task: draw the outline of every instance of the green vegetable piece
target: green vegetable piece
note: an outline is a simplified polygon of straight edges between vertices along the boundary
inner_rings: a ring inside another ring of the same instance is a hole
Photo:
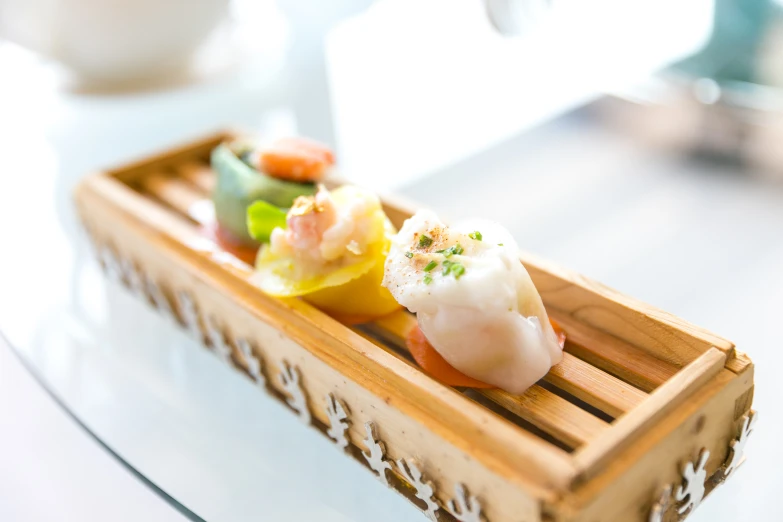
[[[407,252],[406,251],[405,256],[410,259],[414,257],[414,254],[411,252]]]
[[[483,237],[483,236],[480,231],[475,231],[469,234],[469,236],[470,238],[475,240],[482,241]]]
[[[246,221],[248,233],[254,240],[264,243],[269,242],[272,231],[276,228],[286,228],[286,211],[262,200],[253,203],[248,207]]]
[[[256,201],[263,200],[274,206],[285,209],[289,208],[298,196],[315,194],[317,188],[315,184],[291,182],[274,178],[263,173],[244,162],[240,156],[246,152],[246,147],[238,142],[221,144],[211,152],[211,165],[216,174],[216,185],[212,195],[217,220],[221,227],[239,241],[249,245],[258,243],[251,238],[247,226],[247,217],[248,207]]]
[[[447,259],[453,255],[461,255],[464,251],[464,250],[459,243],[453,246],[446,249],[436,251],[436,253],[442,253]]]
[[[428,247],[432,245],[433,241],[430,237],[424,234],[422,234],[419,239],[418,246],[422,248],[424,248]]]
[[[445,260],[443,263],[444,268],[443,275],[446,276],[450,274],[455,276],[456,280],[465,273],[465,268],[461,263],[448,260]]]
[[[428,285],[432,282],[432,277],[428,274],[426,274],[423,278],[423,282]]]
[[[433,261],[431,261],[422,269],[426,272],[429,272],[433,270],[433,269],[437,267],[437,262]]]

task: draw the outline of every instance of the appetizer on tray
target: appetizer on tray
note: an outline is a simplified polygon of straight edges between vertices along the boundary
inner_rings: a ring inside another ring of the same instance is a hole
[[[251,236],[263,242],[255,264],[256,270],[253,281],[268,294],[278,297],[301,297],[313,305],[346,323],[362,323],[391,313],[400,308],[387,289],[382,286],[385,259],[389,249],[394,228],[383,211],[379,198],[371,192],[349,185],[344,185],[330,192],[322,184],[315,195],[298,197],[286,214],[263,201],[252,203],[248,213],[248,224]]]
[[[580,276],[522,253],[502,225],[478,219],[447,225],[431,211],[409,209],[358,187],[334,180],[335,156],[323,145],[299,137],[259,145],[233,133],[220,133],[149,158],[85,178],[76,192],[77,209],[106,273],[172,320],[231,366],[368,469],[374,477],[406,496],[431,520],[471,522],[666,522],[684,519],[738,471],[758,416],[753,409],[754,364],[728,340]]]

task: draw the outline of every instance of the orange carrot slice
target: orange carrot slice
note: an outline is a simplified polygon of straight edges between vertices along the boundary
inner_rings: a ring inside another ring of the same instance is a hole
[[[428,341],[417,323],[406,336],[406,346],[414,359],[427,374],[446,385],[458,387],[483,388],[496,388],[494,386],[472,378],[464,374],[449,364],[434,348]],[[564,347],[566,336],[565,332],[556,321],[549,319],[557,336],[560,347]]]
[[[259,169],[266,174],[276,178],[297,182],[316,182],[321,180],[329,167],[335,163],[334,153],[325,145],[309,139],[298,137],[279,139],[269,147],[261,152],[259,162]]]

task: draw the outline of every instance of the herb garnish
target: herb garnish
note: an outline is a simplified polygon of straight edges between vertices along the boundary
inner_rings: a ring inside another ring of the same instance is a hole
[[[498,243],[498,246],[504,246],[504,244],[502,243]]]
[[[457,244],[452,246],[446,249],[436,251],[436,253],[442,253],[447,259],[453,255],[460,255],[465,251],[458,242]]]
[[[430,261],[423,269],[424,272],[428,272],[432,271],[436,266],[437,268],[437,262],[433,261]]]
[[[414,254],[411,252],[407,252],[406,251],[405,256],[410,259],[414,257]]]
[[[422,234],[419,239],[418,246],[422,248],[424,248],[428,247],[432,245],[433,241],[430,237],[424,234]]]
[[[465,267],[461,263],[448,260],[445,260],[443,263],[444,268],[443,275],[446,276],[450,274],[454,275],[455,279],[457,279],[465,273]]]
[[[428,285],[432,282],[432,277],[428,274],[426,274],[423,278],[423,282]]]
[[[480,231],[475,231],[469,234],[469,236],[470,238],[475,240],[482,241],[483,237],[483,236]]]

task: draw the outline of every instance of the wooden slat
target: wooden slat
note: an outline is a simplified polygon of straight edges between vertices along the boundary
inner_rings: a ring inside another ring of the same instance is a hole
[[[564,353],[563,361],[556,366],[543,379],[613,417],[618,417],[642,402],[647,396],[644,392],[603,371],[580,360],[568,353]],[[398,312],[377,320],[374,324],[378,327],[374,332],[395,345],[405,348],[403,340],[406,334],[416,323],[415,317],[407,312]]]
[[[200,191],[205,198],[213,191],[215,184],[215,175],[208,163],[197,161],[190,161],[184,163],[177,167],[177,173],[184,179],[190,183]]]
[[[139,181],[140,188],[181,214],[202,225],[208,225],[214,220],[214,208],[209,200],[193,186],[179,179],[173,178],[162,173],[148,174]]]
[[[571,317],[552,311],[552,316],[564,328],[567,333],[566,351],[596,367],[600,368],[645,391],[650,392],[671,378],[680,368],[670,363],[654,357],[648,353],[617,338],[576,321]]]
[[[609,429],[609,424],[573,404],[538,385],[534,385],[521,396],[512,395],[499,389],[478,390],[486,397],[572,448],[579,447],[595,439]]]
[[[545,378],[546,381],[615,418],[621,416],[643,402],[647,396],[646,393],[583,361],[566,352],[563,356],[563,361],[552,368]]]
[[[726,354],[718,349],[711,349],[680,371],[665,384],[657,389],[640,405],[615,422],[611,429],[606,431],[602,436],[574,453],[574,460],[580,473],[579,478],[586,479],[593,476],[606,466],[613,457],[625,449],[642,433],[687,399],[723,369],[726,359]]]

